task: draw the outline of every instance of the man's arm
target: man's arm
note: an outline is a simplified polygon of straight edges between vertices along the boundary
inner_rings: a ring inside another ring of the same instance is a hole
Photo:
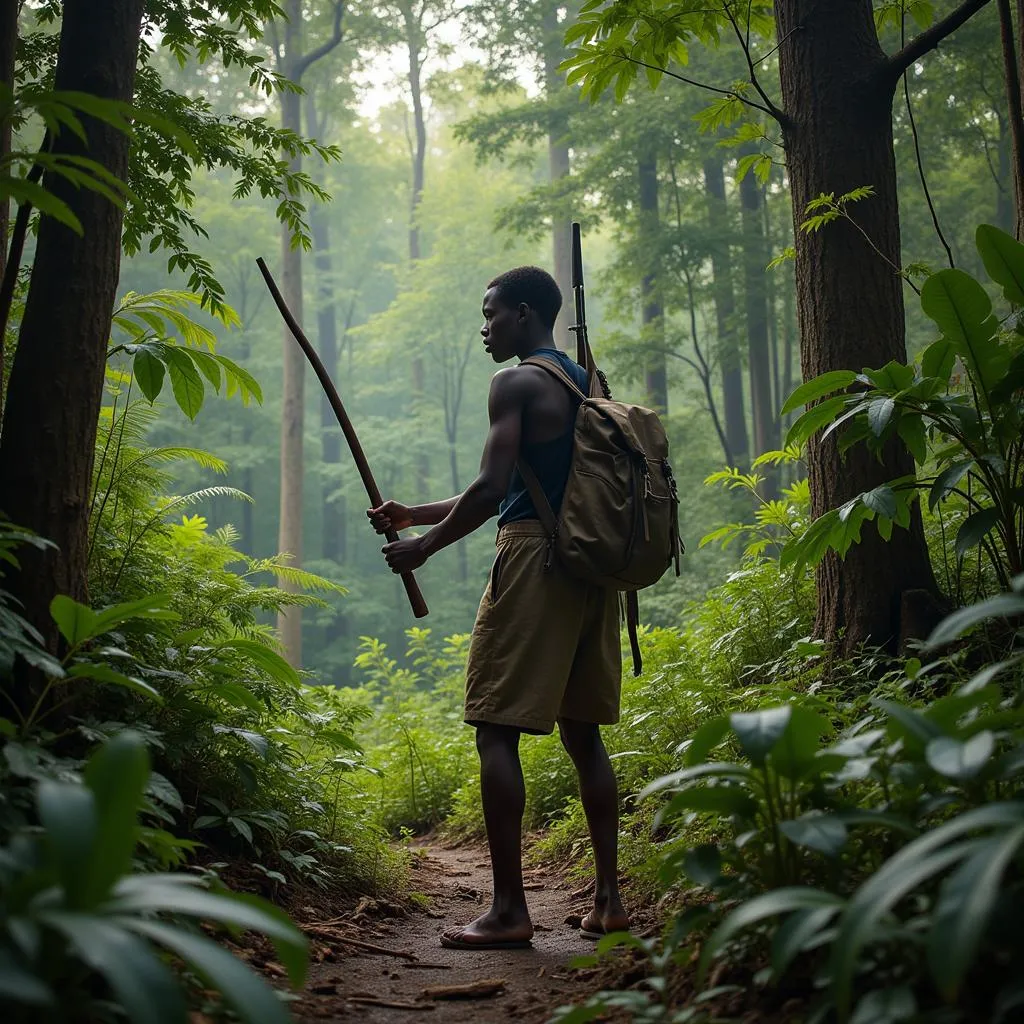
[[[488,403],[490,427],[484,447],[478,476],[454,502],[449,512],[441,522],[423,536],[388,545],[383,549],[389,565],[395,571],[405,571],[419,566],[431,555],[468,535],[496,514],[500,503],[506,494],[519,452],[521,434],[522,414],[529,396],[529,375],[516,373],[512,369],[498,372],[492,380]]]

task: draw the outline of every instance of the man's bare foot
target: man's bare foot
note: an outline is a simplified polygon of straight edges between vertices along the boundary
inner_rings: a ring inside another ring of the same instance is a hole
[[[629,918],[620,902],[616,901],[605,905],[598,905],[581,921],[580,930],[581,936],[585,938],[599,938],[611,932],[628,931],[630,925]]]
[[[457,949],[507,949],[524,948],[530,945],[534,930],[528,915],[500,913],[493,909],[461,928],[450,929],[442,933],[440,940],[442,946]]]

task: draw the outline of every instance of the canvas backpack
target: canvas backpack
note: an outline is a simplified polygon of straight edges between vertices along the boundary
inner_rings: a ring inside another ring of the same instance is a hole
[[[613,589],[625,593],[626,617],[635,674],[639,675],[642,664],[636,633],[638,610],[636,592],[657,582],[673,562],[679,576],[679,556],[684,550],[678,530],[678,495],[668,458],[668,438],[656,413],[643,407],[605,397],[595,367],[588,368],[590,395],[585,394],[559,365],[540,356],[522,362],[540,367],[565,385],[581,401],[575,417],[573,454],[560,511],[556,517],[537,476],[522,458],[517,464],[541,522],[549,535],[547,569],[555,557],[570,575],[592,585]]]

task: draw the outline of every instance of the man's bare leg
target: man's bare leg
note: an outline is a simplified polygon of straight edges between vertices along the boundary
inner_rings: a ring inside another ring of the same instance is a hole
[[[563,718],[558,723],[562,743],[573,761],[579,777],[581,801],[587,818],[594,852],[596,874],[595,909],[583,920],[582,929],[593,932],[608,932],[628,929],[629,920],[622,903],[618,887],[617,850],[618,828],[618,802],[617,783],[597,725]]]
[[[490,910],[464,927],[445,932],[442,938],[460,945],[490,945],[496,943],[528,943],[534,933],[523,889],[521,840],[522,819],[525,806],[525,787],[519,755],[519,729],[481,722],[477,727],[477,747],[481,764],[481,794],[493,875],[493,900]]]

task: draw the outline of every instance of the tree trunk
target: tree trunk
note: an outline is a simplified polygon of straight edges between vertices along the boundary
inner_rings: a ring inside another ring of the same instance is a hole
[[[642,267],[641,294],[643,338],[645,344],[653,346],[645,358],[645,384],[646,400],[649,407],[660,413],[667,413],[668,405],[663,306],[655,259],[645,259]],[[652,248],[656,249],[660,231],[657,162],[655,155],[646,154],[638,162],[640,229],[641,236],[650,240]]]
[[[752,454],[756,456],[773,449],[774,421],[771,356],[769,341],[767,309],[766,253],[763,216],[761,207],[762,193],[752,172],[743,177],[739,187],[742,206],[744,298],[753,435]],[[765,497],[774,497],[774,474],[766,473]]]
[[[414,263],[422,257],[418,212],[425,184],[425,167],[427,140],[422,94],[422,25],[415,15],[411,3],[407,2],[402,7],[408,57],[408,77],[413,107],[414,129],[414,141],[412,157],[412,181],[410,205],[409,254],[410,262]],[[422,354],[417,351],[412,354],[411,365],[413,400],[415,406],[422,407],[425,391],[425,366]],[[424,454],[417,457],[415,491],[418,502],[426,502],[429,483],[429,460]]]
[[[19,0],[0,0],[0,83],[14,91],[15,62],[18,34]],[[0,280],[2,280],[6,266],[9,232],[9,201],[5,198],[0,203]],[[0,159],[6,158],[11,150],[12,126],[9,118],[0,123]],[[4,395],[6,337],[0,332],[0,418],[2,418]]]
[[[1021,83],[1018,64],[1018,58],[1010,0],[997,0],[1002,48],[1005,87],[1007,99],[1014,203],[1014,236],[1020,239],[1024,214],[1024,117],[1022,113]]]
[[[1015,218],[1013,190],[1006,184],[1012,180],[1011,159],[1011,145],[1007,120],[997,112],[998,123],[1000,131],[997,152],[997,170],[998,176],[995,181],[996,189],[995,214],[994,224],[1010,234],[1014,231]]]
[[[55,593],[87,600],[88,519],[95,443],[104,384],[106,357],[119,272],[123,215],[121,209],[100,193],[75,187],[62,178],[47,176],[46,187],[70,206],[82,224],[81,236],[49,216],[40,219],[33,269],[13,365],[0,442],[0,492],[7,517],[55,543],[58,550],[41,553],[28,546],[19,552],[21,571],[8,577],[10,589],[53,651],[59,638],[47,610]],[[127,103],[133,96],[144,0],[65,0],[54,87]],[[54,140],[53,153],[93,159],[121,180],[128,174],[129,138],[106,123],[81,115],[88,143],[65,129]]]
[[[449,456],[452,494],[461,493],[460,478],[458,463],[456,437],[449,436]],[[456,543],[458,571],[459,580],[464,583],[468,580],[468,567],[466,543],[465,537]]]
[[[722,371],[723,398],[726,438],[733,462],[740,467],[746,466],[749,455],[749,445],[745,415],[741,360],[735,322],[735,307],[729,239],[731,234],[727,214],[723,161],[717,154],[705,160],[703,168],[707,202],[713,281],[713,293],[716,315],[718,341],[717,352]]]
[[[797,308],[804,380],[831,370],[882,366],[891,359],[906,362],[902,279],[892,268],[900,262],[899,216],[891,118],[895,79],[881,68],[885,59],[875,33],[870,0],[850,0],[821,9],[814,0],[779,0],[776,7],[781,87],[787,115],[784,133],[795,223]],[[919,513],[915,505],[909,529],[886,545],[870,523],[842,562],[831,553],[818,568],[816,634],[851,652],[862,642],[891,644],[901,636],[901,595],[910,590],[936,591]],[[834,433],[826,440],[812,439],[808,452],[812,510],[815,517],[888,480],[914,473],[914,463],[902,443],[890,445],[881,462],[858,445],[840,459]],[[885,257],[881,258],[851,224],[840,220],[815,233],[798,230],[807,203],[825,191],[840,194],[861,185],[873,185],[875,196],[855,205],[856,221]]]
[[[278,550],[292,556],[291,565],[301,566],[303,559],[304,406],[305,357],[286,326],[282,336],[282,401],[280,447],[280,492]],[[292,245],[289,227],[281,225],[281,291],[286,302],[299,323],[303,323],[303,290],[302,249]],[[278,614],[277,624],[279,637],[289,663],[298,669],[302,663],[302,607],[285,607]],[[290,91],[281,91],[281,127],[301,133],[300,95]],[[288,54],[298,51],[300,29],[301,5],[298,0],[290,0],[286,33]],[[295,592],[300,588],[283,579],[279,585],[286,591]],[[301,169],[301,157],[297,155],[289,160],[292,170]]]
[[[545,94],[552,111],[549,116],[548,139],[549,179],[552,184],[570,176],[569,126],[567,113],[557,107],[565,89],[564,75],[557,68],[566,55],[563,41],[563,25],[559,22],[558,6],[548,0],[542,18]],[[554,328],[554,335],[557,346],[575,355],[575,340],[568,330],[574,319],[573,312],[571,258],[571,216],[555,215],[552,220],[553,275],[562,294],[563,304]]]

